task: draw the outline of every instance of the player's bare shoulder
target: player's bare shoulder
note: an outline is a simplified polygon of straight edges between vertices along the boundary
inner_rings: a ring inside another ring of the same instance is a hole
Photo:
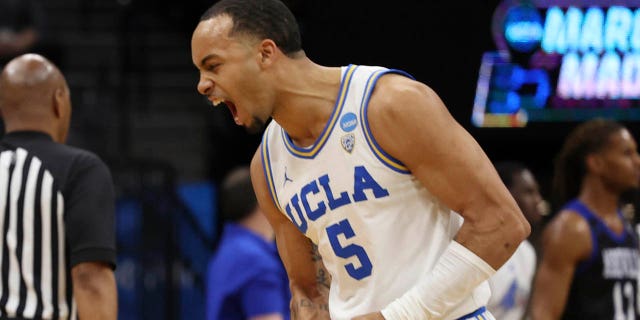
[[[372,113],[392,113],[411,111],[406,109],[417,105],[421,103],[439,99],[436,93],[430,87],[423,83],[399,74],[389,73],[380,77],[376,84],[369,103],[370,109]]]
[[[543,237],[545,250],[552,250],[568,258],[573,258],[580,260],[587,258],[591,252],[592,246],[591,231],[588,221],[578,213],[572,210],[562,210],[551,220],[545,229]]]
[[[415,174],[418,166],[424,166],[432,155],[440,153],[447,153],[451,143],[460,143],[458,139],[469,141],[461,127],[457,124],[440,98],[428,85],[399,74],[386,74],[378,80],[368,104],[368,111],[366,115],[372,135],[383,150],[409,168]],[[425,150],[440,150],[432,152],[422,152]],[[448,132],[449,136],[443,136],[442,132]]]

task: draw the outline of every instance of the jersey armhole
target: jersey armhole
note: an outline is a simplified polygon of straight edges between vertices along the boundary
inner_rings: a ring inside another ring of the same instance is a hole
[[[265,132],[260,146],[261,152],[261,160],[265,177],[266,183],[272,200],[277,209],[284,213],[280,205],[275,187],[269,154],[268,141],[268,135],[270,131],[270,127],[267,128]]]
[[[372,152],[379,161],[392,170],[402,174],[411,174],[410,170],[400,161],[396,159],[383,150],[376,140],[370,129],[368,118],[368,109],[371,96],[377,82],[381,76],[391,73],[399,74],[414,79],[411,75],[403,71],[394,69],[384,69],[372,73],[369,77],[366,84],[360,108],[360,115],[361,127],[366,140],[369,147]]]

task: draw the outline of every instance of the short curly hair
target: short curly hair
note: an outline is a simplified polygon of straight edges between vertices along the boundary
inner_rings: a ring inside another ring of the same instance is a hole
[[[200,21],[208,20],[217,16],[225,14],[230,16],[233,21],[233,28],[230,34],[243,34],[255,37],[259,39],[269,39],[273,40],[283,53],[289,56],[302,50],[300,31],[299,27],[294,15],[285,4],[278,0],[222,0],[210,7],[201,17]]]

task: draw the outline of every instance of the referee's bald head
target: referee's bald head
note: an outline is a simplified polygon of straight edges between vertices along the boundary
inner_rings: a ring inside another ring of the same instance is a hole
[[[50,134],[55,141],[62,142],[66,139],[70,118],[71,109],[68,85],[60,70],[50,61],[41,55],[29,53],[16,57],[5,66],[0,75],[0,108],[7,132],[22,130],[31,130],[44,131]]]

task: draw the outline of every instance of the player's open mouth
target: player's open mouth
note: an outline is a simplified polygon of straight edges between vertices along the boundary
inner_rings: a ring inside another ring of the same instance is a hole
[[[225,104],[231,113],[232,115],[237,124],[239,120],[237,114],[237,109],[234,103],[228,100],[219,97],[209,96],[209,99],[214,107],[216,107],[221,104]]]
[[[232,114],[233,117],[236,121],[237,123],[237,109],[234,103],[230,101],[226,100],[224,102],[225,104],[228,108]]]

